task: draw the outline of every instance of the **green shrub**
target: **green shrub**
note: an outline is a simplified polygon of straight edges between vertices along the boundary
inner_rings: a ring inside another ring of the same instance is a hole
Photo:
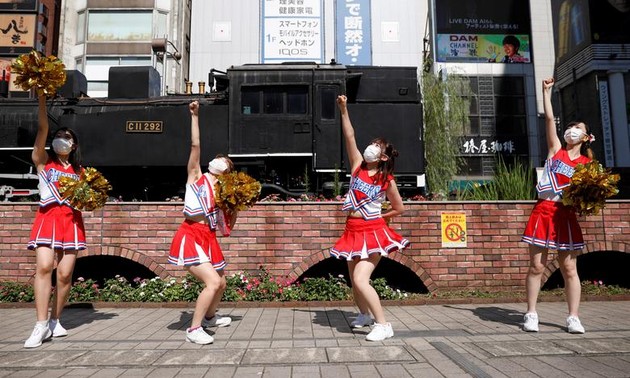
[[[25,283],[15,282],[5,281],[7,282],[0,282],[0,302],[32,302],[34,299],[34,293],[33,286]]]
[[[221,300],[228,302],[245,301],[318,301],[347,300],[351,299],[351,290],[342,275],[335,277],[331,275],[327,278],[306,278],[302,283],[272,276],[265,268],[261,267],[257,271],[236,273],[226,276],[227,287]],[[205,285],[189,274],[182,279],[171,278],[167,280],[156,277],[149,279],[136,278],[132,282],[118,275],[105,281],[102,288],[93,280],[80,277],[72,286],[69,297],[69,302],[92,302],[96,301],[115,302],[172,302],[177,301],[194,302]],[[32,302],[34,298],[32,285],[23,283],[7,282],[0,282],[0,302]],[[389,287],[383,277],[372,281],[381,299],[399,299],[406,298],[408,294]]]
[[[299,286],[301,294],[301,300],[308,301],[348,300],[350,297],[350,289],[343,278],[344,277],[334,277],[330,274],[328,278],[306,278]]]
[[[527,200],[534,199],[535,195],[535,188],[532,171],[529,166],[524,164],[519,160],[515,158],[512,165],[508,166],[499,154],[496,167],[495,176],[484,184],[475,183],[467,186],[459,196],[461,200]]]

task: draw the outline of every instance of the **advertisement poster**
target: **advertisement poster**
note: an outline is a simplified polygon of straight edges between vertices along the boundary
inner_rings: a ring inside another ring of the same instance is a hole
[[[30,52],[34,45],[36,33],[36,23],[37,15],[33,14],[23,14],[5,13],[0,15],[0,54],[17,54]]]
[[[337,0],[336,21],[336,56],[337,62],[346,65],[372,65],[371,48],[371,35],[370,0]]]
[[[261,43],[262,47],[262,63],[277,63],[293,61],[306,61],[322,63],[323,55],[323,22],[321,0],[302,0],[298,1],[282,0],[263,0],[262,19],[263,30]]]
[[[436,18],[436,57],[438,62],[491,63],[532,63],[531,44],[531,31],[529,9],[529,2],[521,0],[470,0],[466,1],[450,0],[435,0]]]

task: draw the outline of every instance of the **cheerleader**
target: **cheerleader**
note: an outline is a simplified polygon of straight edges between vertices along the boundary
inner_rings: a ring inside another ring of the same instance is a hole
[[[556,132],[556,126],[551,101],[551,91],[554,84],[554,78],[543,80],[543,95],[548,153],[543,172],[537,185],[538,200],[529,218],[522,240],[529,244],[530,264],[526,280],[527,311],[524,317],[523,330],[530,332],[537,332],[539,328],[536,304],[541,285],[542,274],[547,263],[548,249],[557,250],[560,268],[565,284],[565,294],[568,305],[569,315],[566,320],[567,330],[571,333],[584,333],[585,330],[579,319],[578,314],[581,292],[581,286],[577,271],[576,260],[578,253],[584,246],[583,236],[574,210],[562,204],[562,190],[569,185],[576,165],[589,163],[593,157],[589,142],[595,140],[584,122],[572,122],[567,125],[563,136],[567,146],[563,146]]]
[[[227,284],[224,275],[225,259],[216,237],[216,229],[221,225],[217,223],[226,218],[215,205],[213,190],[219,175],[231,172],[234,168],[232,160],[220,154],[209,163],[208,172],[203,174],[200,167],[200,138],[198,117],[199,103],[195,101],[189,105],[191,117],[191,149],[187,168],[188,174],[184,204],[184,213],[185,219],[176,233],[172,242],[168,259],[169,263],[185,267],[187,271],[206,285],[197,299],[191,325],[186,331],[186,341],[199,344],[209,344],[214,341],[213,337],[205,332],[204,327],[225,327],[231,323],[231,318],[216,314],[216,310]],[[229,220],[229,229],[233,228],[236,218],[235,213]]]
[[[61,128],[55,133],[52,143],[52,151],[46,151],[46,144],[49,128],[45,95],[40,95],[38,109],[38,129],[32,154],[32,160],[37,170],[39,178],[40,202],[30,236],[28,248],[36,252],[36,271],[34,281],[35,302],[37,321],[31,335],[25,342],[24,348],[35,348],[40,346],[42,342],[52,337],[62,337],[67,335],[67,331],[58,321],[67,300],[71,288],[72,278],[78,251],[86,248],[84,226],[81,212],[72,208],[59,192],[59,178],[65,176],[78,180],[81,169],[78,137],[71,129]],[[52,288],[51,279],[55,257],[57,257],[56,284],[52,300],[50,320],[47,316]]]
[[[374,139],[361,154],[356,144],[354,129],[350,121],[347,105],[347,97],[342,95],[337,100],[341,115],[342,129],[352,174],[349,191],[343,203],[342,210],[347,211],[348,216],[344,233],[330,251],[331,255],[337,258],[347,260],[355,302],[361,313],[350,325],[354,328],[360,328],[374,323],[374,327],[366,337],[367,341],[378,341],[393,337],[393,330],[391,324],[387,322],[377,293],[370,283],[370,278],[381,258],[390,252],[405,248],[410,242],[389,228],[385,221],[403,213],[404,207],[393,176],[394,160],[398,153],[391,144],[380,138]],[[392,209],[381,215],[381,206],[386,197],[391,203]],[[371,319],[370,312],[374,316],[376,323]]]

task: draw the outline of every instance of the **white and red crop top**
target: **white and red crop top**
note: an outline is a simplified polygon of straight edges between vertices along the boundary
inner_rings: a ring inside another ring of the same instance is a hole
[[[66,200],[64,200],[59,192],[59,177],[69,177],[78,180],[80,176],[75,173],[74,169],[71,165],[66,168],[57,161],[53,159],[49,159],[45,165],[43,170],[39,173],[39,182],[38,186],[40,194],[40,199],[39,203],[40,207],[45,207],[53,203],[70,206]]]
[[[350,183],[350,187],[342,206],[342,211],[355,211],[360,213],[365,220],[373,220],[381,217],[381,206],[386,198],[386,191],[389,185],[390,181],[394,179],[392,175],[388,175],[387,180],[376,182],[376,176],[369,176],[368,170],[361,166],[353,174]]]
[[[571,160],[566,149],[562,148],[553,156],[546,160],[543,172],[537,184],[536,189],[538,193],[538,198],[558,202],[562,200],[563,187],[564,188],[570,185],[571,178],[575,171],[575,167],[579,164],[585,164],[591,161],[588,157],[581,155],[574,160]]]
[[[217,224],[217,216],[219,209],[215,205],[213,188],[206,174],[203,174],[199,180],[192,184],[187,184],[186,189],[184,203],[184,208],[183,212],[186,216],[193,217],[200,215],[204,216],[208,219],[210,228],[215,231]]]

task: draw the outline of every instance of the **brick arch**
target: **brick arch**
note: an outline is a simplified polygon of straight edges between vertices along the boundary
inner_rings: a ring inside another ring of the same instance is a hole
[[[145,267],[158,276],[163,279],[166,279],[170,277],[170,273],[165,268],[164,264],[151,257],[132,249],[127,248],[116,245],[102,245],[102,248],[92,248],[80,251],[77,257],[78,259],[83,258],[102,255],[103,256],[114,256],[133,261]]]
[[[388,258],[408,268],[418,276],[418,277],[425,286],[429,292],[433,292],[437,289],[437,285],[426,271],[416,262],[409,256],[398,252],[394,252],[389,254]],[[292,280],[296,280],[310,268],[323,260],[330,258],[329,250],[325,249],[314,253],[302,260],[302,262],[295,266],[287,276]]]
[[[630,243],[624,242],[614,241],[609,242],[597,242],[589,243],[582,251],[578,252],[578,256],[605,251],[606,252],[617,252],[626,253],[630,254]],[[553,261],[549,262],[545,268],[542,279],[542,285],[544,285],[551,275],[556,272],[559,268],[559,263],[557,258],[554,258]]]

